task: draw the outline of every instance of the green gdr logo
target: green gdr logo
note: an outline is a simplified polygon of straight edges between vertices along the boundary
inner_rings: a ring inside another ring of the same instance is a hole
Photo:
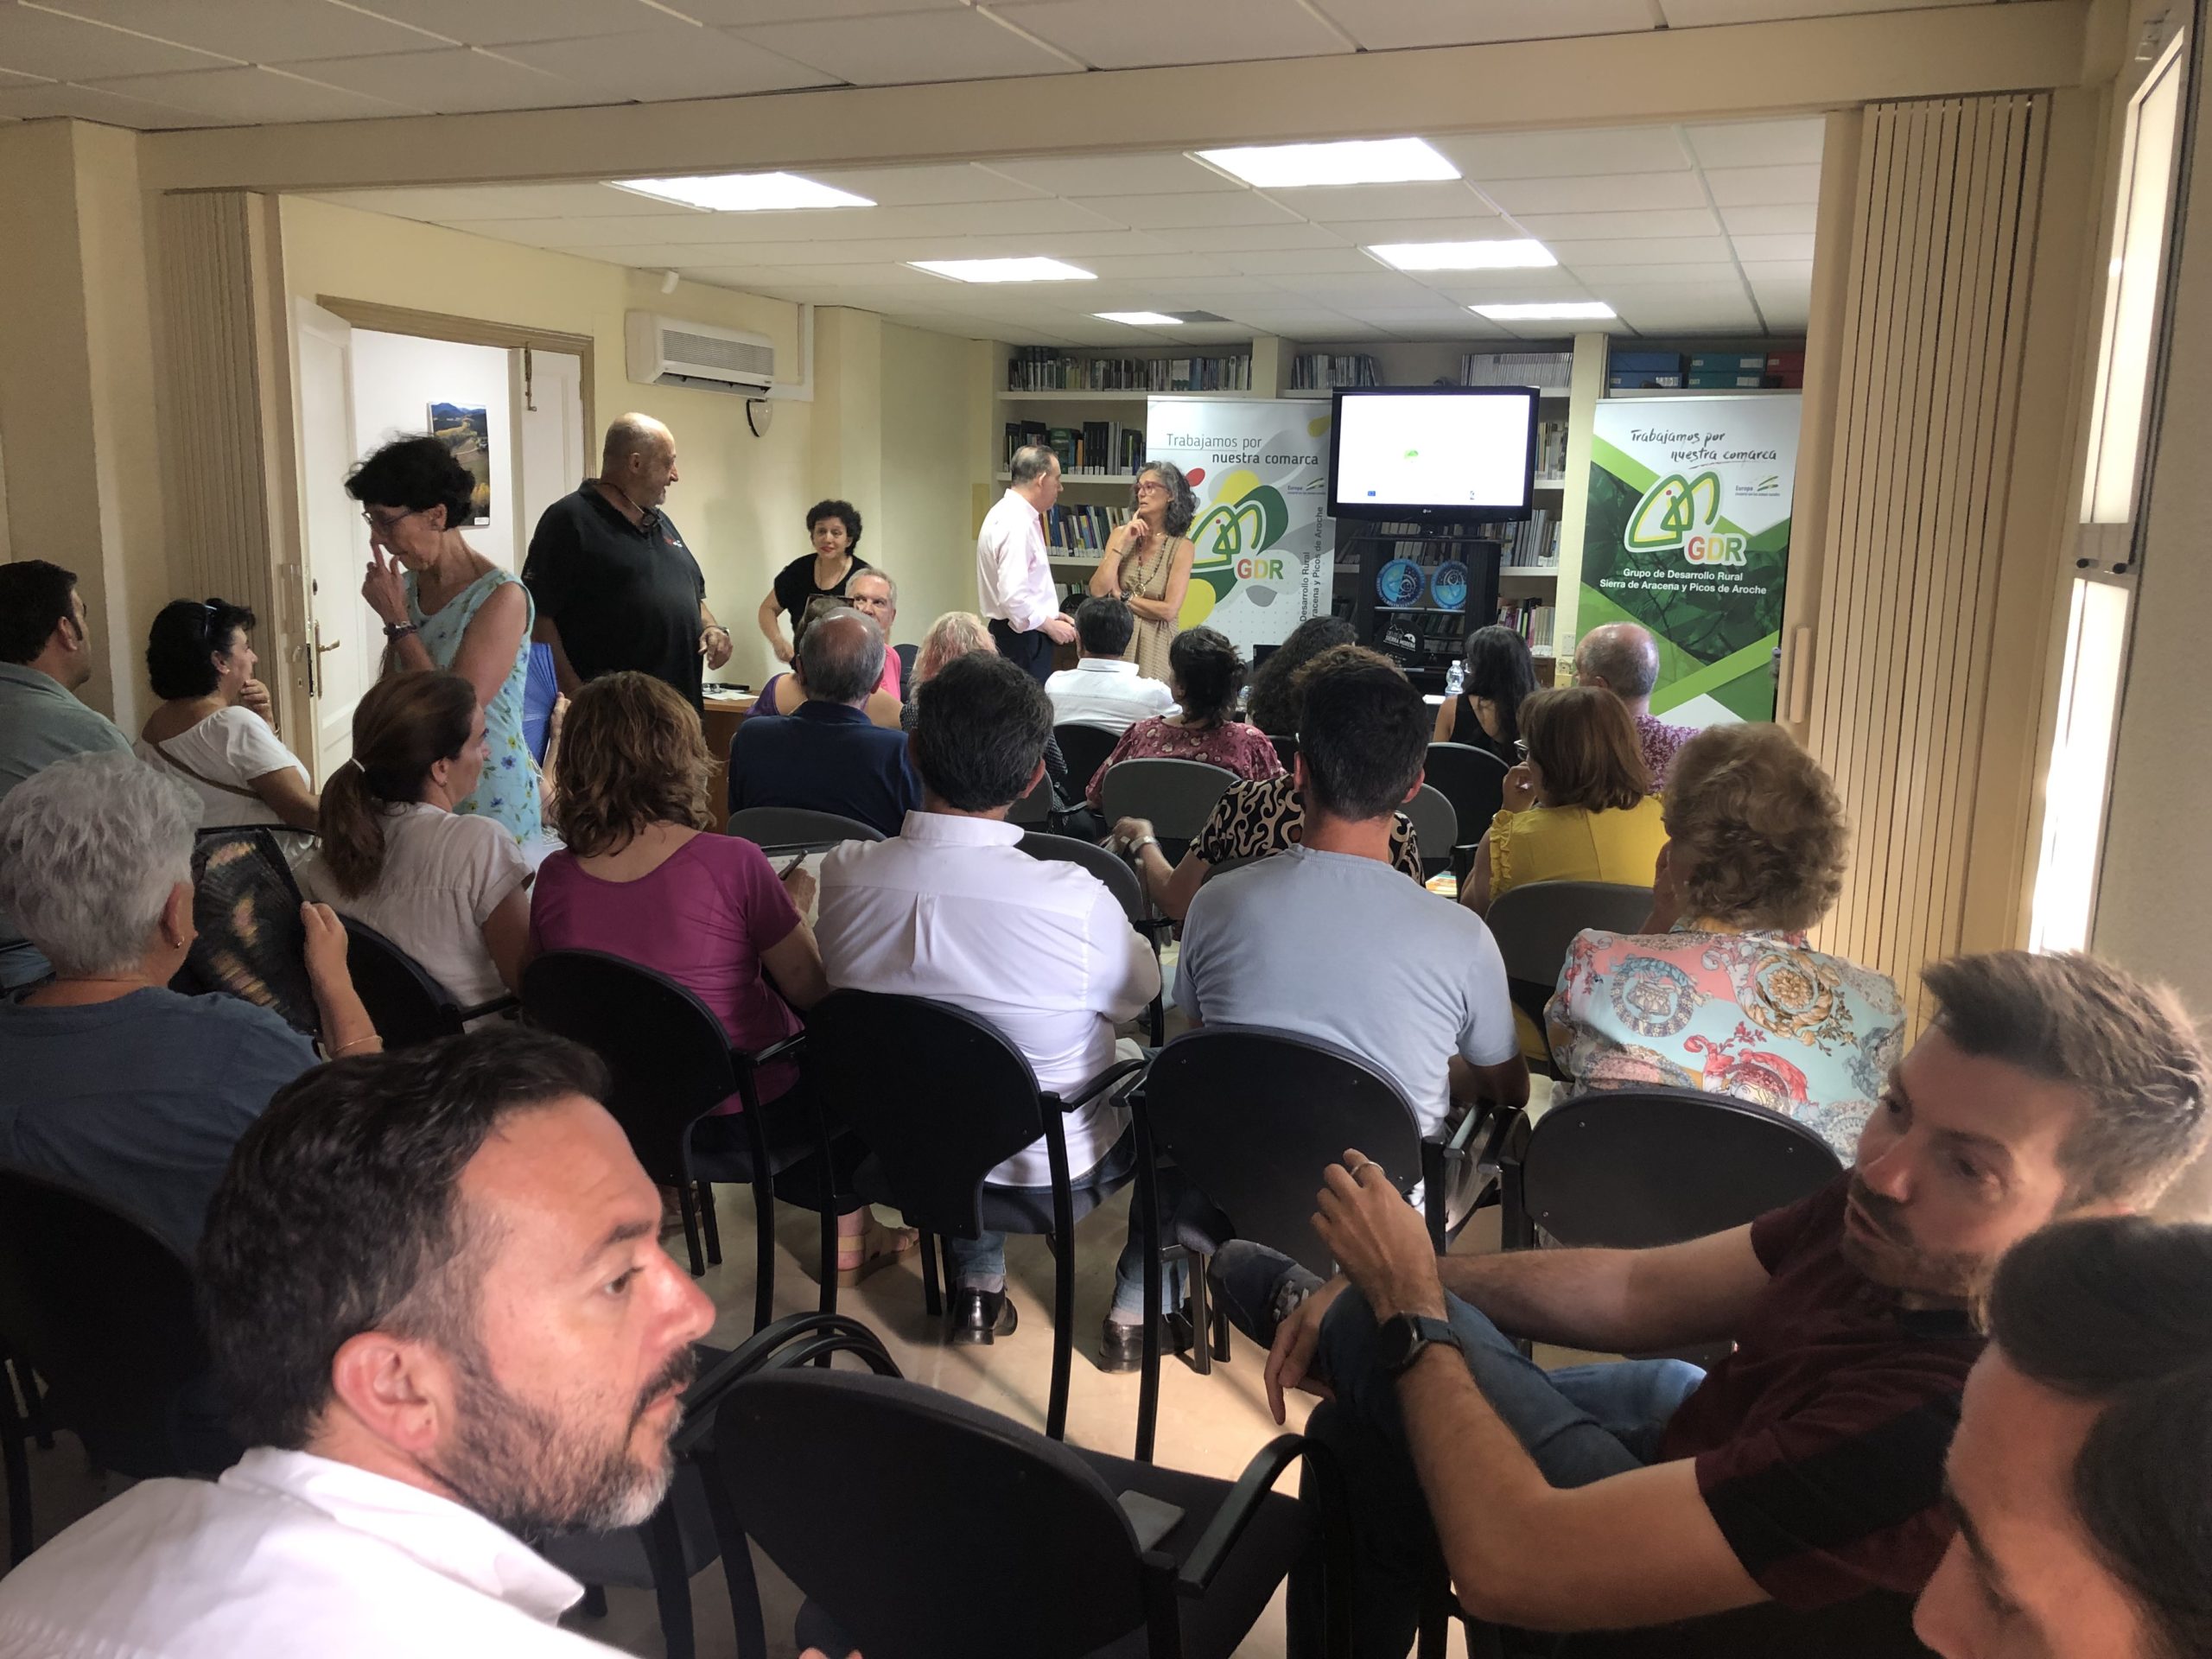
[[[1660,478],[1645,492],[1629,517],[1623,536],[1623,547],[1630,552],[1679,552],[1692,565],[1741,566],[1746,563],[1746,538],[1736,531],[1719,528],[1719,481],[1717,474],[1708,470],[1691,478],[1675,473]]]
[[[1290,515],[1287,501],[1275,486],[1259,483],[1251,471],[1241,469],[1224,477],[1214,503],[1198,518],[1187,533],[1195,549],[1190,584],[1178,620],[1184,629],[1198,626],[1241,581],[1287,581],[1285,560],[1266,555],[1287,533]]]

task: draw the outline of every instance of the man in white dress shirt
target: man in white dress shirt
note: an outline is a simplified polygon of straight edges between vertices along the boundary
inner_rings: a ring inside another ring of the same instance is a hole
[[[1073,618],[1082,656],[1076,667],[1055,671],[1045,683],[1058,722],[1086,725],[1118,734],[1139,720],[1174,713],[1178,704],[1166,683],[1141,676],[1135,662],[1123,658],[1134,632],[1134,616],[1126,601],[1118,598],[1093,596],[1084,601]]]
[[[1116,1024],[1143,1010],[1160,988],[1158,962],[1104,883],[1071,862],[1033,859],[1019,849],[1023,830],[1006,821],[1008,809],[1043,777],[1043,748],[1052,729],[1052,705],[1040,687],[1001,657],[980,652],[957,658],[918,690],[911,753],[923,788],[923,809],[907,813],[899,836],[877,843],[846,842],[828,854],[820,873],[817,938],[830,985],[949,1002],[988,1020],[1028,1059],[1043,1090],[1071,1092],[1116,1060]],[[956,1266],[951,1339],[983,1344],[1014,1330],[1018,1315],[1005,1290],[1004,1235],[988,1233],[977,1241],[946,1240]],[[1135,1151],[1124,1107],[1095,1100],[1064,1120],[1068,1166],[1075,1183],[1101,1182],[1133,1166]],[[1133,1237],[1120,1257],[1108,1359],[1136,1344],[1116,1336],[1116,1326],[1141,1338],[1142,1249]],[[1050,1192],[1050,1171],[1042,1139],[991,1171],[991,1185]]]
[[[0,1581],[0,1655],[48,1659],[505,1658],[614,1652],[556,1624],[583,1588],[523,1541],[569,1529],[632,1526],[655,1510],[672,1478],[669,1441],[713,1306],[658,1246],[659,1196],[598,1099],[607,1082],[599,1063],[575,1046],[509,1027],[392,1054],[340,1059],[288,1086],[242,1140],[212,1205],[198,1268],[214,1377],[251,1451],[219,1480],[149,1479],[75,1523]]]
[[[1073,643],[1075,627],[1059,612],[1041,515],[1056,503],[1061,489],[1060,461],[1047,446],[1027,446],[1017,449],[1011,463],[1009,488],[984,519],[976,543],[979,607],[999,651],[1041,683],[1050,673],[1053,643]]]

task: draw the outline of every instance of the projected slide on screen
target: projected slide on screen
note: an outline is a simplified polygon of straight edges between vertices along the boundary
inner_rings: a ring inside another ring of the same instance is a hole
[[[1533,398],[1522,396],[1395,395],[1385,392],[1343,396],[1339,406],[1332,496],[1337,510],[1356,514],[1394,508],[1418,512],[1517,511],[1529,505]]]

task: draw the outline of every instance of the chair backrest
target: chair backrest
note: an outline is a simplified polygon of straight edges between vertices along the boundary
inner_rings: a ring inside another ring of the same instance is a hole
[[[1508,764],[1487,750],[1462,743],[1431,743],[1425,761],[1425,783],[1439,791],[1452,806],[1459,836],[1467,842],[1478,841],[1503,804],[1503,787]],[[1425,834],[1421,840],[1425,851],[1429,844]]]
[[[1026,1659],[1073,1659],[1106,1649],[1147,1621],[1135,1535],[1111,1487],[1075,1452],[1007,1419],[915,1381],[846,1370],[779,1370],[742,1379],[728,1388],[714,1421],[720,1482],[744,1532],[862,1653],[905,1659],[972,1659],[979,1654],[1020,1654]],[[867,1494],[868,1524],[851,1524],[853,1494]]]
[[[1034,787],[1011,805],[1007,821],[1026,828],[1048,823],[1056,804],[1052,782],[1049,773],[1039,777]]]
[[[464,1026],[458,1001],[405,951],[365,924],[351,916],[340,916],[348,937],[347,963],[349,976],[387,1051],[405,1048],[461,1033]]]
[[[1675,1088],[1596,1091],[1554,1106],[1537,1122],[1521,1159],[1522,1203],[1531,1221],[1564,1245],[1580,1247],[1643,1248],[1677,1243],[1737,1227],[1817,1190],[1841,1172],[1841,1161],[1821,1135],[1791,1118],[1729,1096]]]
[[[665,1185],[689,1180],[689,1128],[738,1089],[736,1066],[723,1026],[695,993],[662,975],[604,952],[567,950],[541,954],[524,970],[522,995],[524,1011],[535,1024],[593,1050],[608,1067],[611,1084],[604,1105],[620,1124],[647,1173]]]
[[[1107,728],[1078,723],[1056,723],[1053,733],[1066,762],[1071,797],[1080,797],[1087,789],[1090,782],[1120,740],[1122,734]]]
[[[901,664],[901,689],[903,696],[911,700],[914,667],[919,647],[918,643],[908,642],[896,645],[893,647]]]
[[[0,1335],[18,1360],[45,1379],[56,1417],[77,1433],[95,1465],[139,1478],[188,1472],[205,1465],[193,1457],[182,1407],[188,1388],[206,1371],[207,1360],[195,1319],[192,1275],[187,1264],[172,1249],[124,1211],[79,1192],[20,1172],[0,1170]]]
[[[1194,760],[1154,757],[1120,761],[1107,770],[1101,787],[1102,812],[1109,824],[1124,817],[1139,817],[1150,820],[1171,863],[1178,861],[1184,848],[1198,833],[1236,775],[1224,768]]]
[[[1281,1250],[1326,1278],[1335,1265],[1309,1225],[1326,1166],[1353,1147],[1382,1166],[1402,1192],[1410,1192],[1422,1179],[1420,1128],[1412,1108],[1398,1087],[1361,1058],[1334,1045],[1281,1032],[1226,1025],[1210,1025],[1179,1036],[1161,1049],[1147,1073],[1142,1096],[1155,1139],[1195,1188],[1230,1218],[1238,1236]]]
[[[1413,828],[1425,874],[1433,874],[1451,863],[1451,853],[1459,837],[1456,811],[1448,798],[1433,785],[1426,783],[1402,809]]]
[[[816,1098],[831,1124],[855,1131],[880,1163],[908,1222],[946,1236],[973,1239],[980,1230],[979,1192],[989,1170],[1046,1133],[1038,1083],[1027,1058],[986,1020],[950,1005],[918,998],[839,989],[810,1009],[803,1065]]]
[[[1275,751],[1286,772],[1292,770],[1292,764],[1299,751],[1298,738],[1294,734],[1270,734],[1269,740]]]
[[[188,956],[185,971],[200,989],[224,992],[273,1010],[296,1028],[311,1036],[320,1033],[320,1013],[306,969],[301,893],[271,831],[256,825],[205,830],[196,836],[193,852],[195,939]]]
[[[836,814],[801,808],[762,806],[745,809],[733,814],[726,824],[726,834],[751,840],[766,851],[824,850],[847,841],[880,842],[887,837],[870,825]]]
[[[1542,984],[1547,995],[1555,984],[1573,938],[1586,928],[1627,933],[1637,932],[1648,918],[1654,899],[1650,888],[1590,881],[1539,881],[1510,889],[1492,902],[1485,919],[1499,949],[1509,979]]]
[[[1024,835],[1018,845],[1022,852],[1035,859],[1071,862],[1090,872],[1106,885],[1134,924],[1142,921],[1147,912],[1143,887],[1134,868],[1124,859],[1104,848],[1074,836],[1032,833]]]

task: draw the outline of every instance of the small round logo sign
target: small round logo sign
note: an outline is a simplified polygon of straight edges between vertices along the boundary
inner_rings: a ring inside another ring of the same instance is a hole
[[[1423,574],[1419,565],[1408,559],[1392,559],[1382,568],[1377,579],[1377,591],[1382,603],[1387,606],[1402,607],[1413,605],[1419,601],[1424,586]]]
[[[1448,561],[1436,567],[1428,582],[1432,604],[1440,609],[1455,611],[1463,608],[1467,601],[1468,590],[1467,571],[1465,563],[1456,561]]]

